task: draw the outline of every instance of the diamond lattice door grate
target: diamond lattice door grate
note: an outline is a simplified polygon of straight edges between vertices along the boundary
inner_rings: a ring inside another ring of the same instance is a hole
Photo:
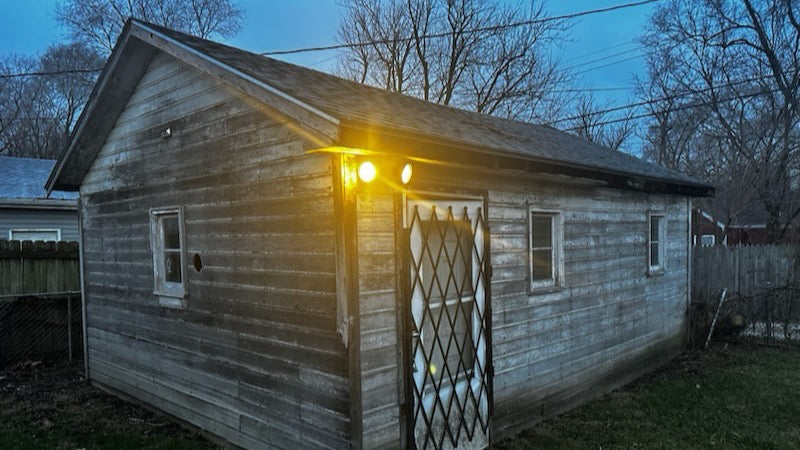
[[[489,388],[487,352],[488,328],[486,288],[486,229],[481,207],[439,207],[435,204],[413,205],[408,222],[408,256],[410,273],[411,317],[412,338],[411,347],[412,362],[413,418],[415,441],[418,448],[469,448],[488,440],[488,398]]]

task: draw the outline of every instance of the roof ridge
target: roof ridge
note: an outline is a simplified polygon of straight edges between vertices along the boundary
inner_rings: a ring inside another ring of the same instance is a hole
[[[186,38],[222,47],[263,59],[272,63],[283,64],[294,68],[328,77],[334,78],[338,81],[350,84],[353,88],[370,90],[381,95],[394,96],[421,103],[429,107],[444,108],[456,112],[484,118],[535,127],[546,127],[559,132],[566,133],[565,131],[547,125],[487,114],[462,108],[454,105],[438,103],[408,94],[385,89],[353,80],[331,73],[275,58],[223,43],[196,36],[180,31],[168,28],[138,19],[132,18],[131,20],[170,34],[178,34]]]

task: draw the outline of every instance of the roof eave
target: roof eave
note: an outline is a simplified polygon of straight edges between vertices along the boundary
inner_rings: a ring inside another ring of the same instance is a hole
[[[454,141],[435,136],[419,134],[352,120],[343,122],[339,143],[343,146],[372,149],[378,149],[400,155],[445,161],[449,160],[501,170],[520,170],[529,172],[557,174],[604,181],[611,187],[648,192],[685,195],[695,197],[712,197],[715,191],[714,186],[704,183],[683,182],[637,174],[603,169],[525,155],[496,148],[477,146],[471,143]]]
[[[0,208],[27,209],[58,210],[77,210],[77,199],[60,199],[38,198],[0,198]]]

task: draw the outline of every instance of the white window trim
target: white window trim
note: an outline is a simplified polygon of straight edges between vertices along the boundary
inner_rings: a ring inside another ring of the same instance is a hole
[[[529,206],[527,220],[528,224],[527,231],[527,238],[528,268],[527,275],[529,292],[532,293],[559,287],[563,284],[563,216],[560,210],[544,209]],[[551,279],[546,280],[533,281],[533,243],[531,239],[533,222],[531,216],[535,214],[550,215],[552,219],[551,227],[552,255]]]
[[[716,236],[713,234],[704,234],[700,236],[701,240],[701,246],[715,246],[716,244]],[[704,237],[708,237],[712,238],[710,244],[703,244],[703,238],[706,238]]]
[[[648,212],[647,221],[647,257],[648,275],[655,275],[663,273],[666,269],[666,232],[668,219],[666,213],[658,211]],[[658,233],[659,257],[659,264],[655,265],[651,265],[652,257],[652,220],[655,217],[660,218]]]
[[[150,236],[151,251],[153,256],[154,294],[161,296],[160,303],[164,306],[177,307],[182,306],[176,299],[180,299],[186,296],[186,276],[187,272],[186,267],[185,229],[184,222],[183,208],[178,206],[173,207],[155,208],[150,208],[150,225],[151,229]],[[159,225],[159,216],[177,214],[178,218],[180,253],[180,263],[181,283],[162,281],[163,273],[160,273],[163,264],[162,260],[163,256],[160,240],[161,231]]]
[[[55,231],[57,234],[57,241],[62,241],[61,228],[39,229],[21,229],[17,228],[15,229],[9,229],[9,240],[15,240],[12,233],[19,232],[24,232],[28,233],[33,232],[35,233],[40,232],[51,232]]]

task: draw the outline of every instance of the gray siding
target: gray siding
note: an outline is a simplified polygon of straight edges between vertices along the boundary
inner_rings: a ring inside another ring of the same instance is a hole
[[[686,198],[595,188],[558,187],[543,185],[529,192],[489,191],[489,217],[492,230],[491,259],[494,271],[492,281],[495,437],[502,437],[543,418],[553,416],[590,398],[627,382],[656,365],[679,353],[685,341],[688,277],[688,207]],[[563,218],[563,282],[561,288],[549,293],[527,293],[527,203],[533,207],[560,211]],[[667,217],[666,270],[663,275],[648,276],[647,244],[648,214],[650,210],[665,212]]]
[[[684,345],[688,294],[688,202],[686,197],[648,194],[604,188],[566,178],[509,180],[507,175],[478,175],[461,178],[451,173],[426,180],[421,170],[415,181],[418,190],[432,192],[455,192],[471,185],[487,189],[493,275],[491,285],[494,380],[494,400],[493,439],[499,439],[629,381],[679,353]],[[362,349],[362,395],[365,447],[396,447],[401,440],[402,386],[398,313],[402,301],[398,292],[395,224],[399,221],[398,196],[369,190],[359,201],[359,236]],[[559,211],[563,218],[563,284],[557,291],[528,293],[527,211],[529,207]],[[647,276],[647,253],[648,211],[667,213],[667,270],[662,276]]]
[[[142,400],[243,447],[305,448],[346,447],[349,436],[347,357],[335,327],[336,307],[331,158],[304,153],[310,147],[282,117],[233,89],[162,53],[155,57],[99,154],[81,188],[88,325],[89,373],[92,381]],[[184,209],[188,288],[186,309],[163,308],[153,293],[153,271],[149,237],[149,208],[181,205]],[[193,254],[200,254],[204,267],[198,273],[191,264]],[[159,134],[169,126],[173,137],[164,140]]]
[[[64,241],[78,241],[78,215],[76,210],[46,210],[11,208],[0,208],[0,239],[9,239],[9,230],[14,229],[61,229],[61,239]]]

